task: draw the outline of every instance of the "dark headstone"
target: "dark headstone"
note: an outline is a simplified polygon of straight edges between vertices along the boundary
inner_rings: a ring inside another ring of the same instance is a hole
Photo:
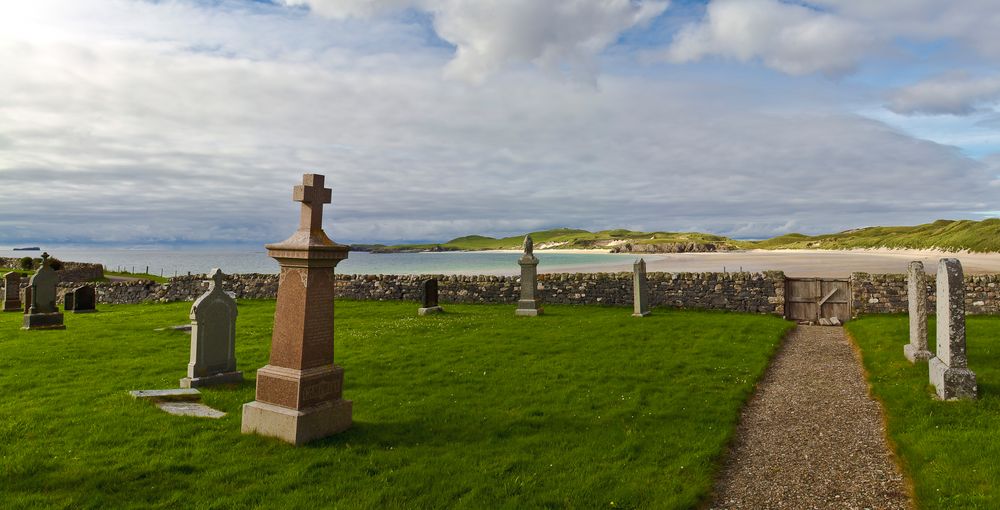
[[[15,311],[21,311],[20,288],[21,277],[19,273],[13,272],[9,272],[4,275],[3,280],[4,281],[3,304],[2,310],[6,312]]]
[[[67,292],[64,298],[64,308],[67,312],[71,311],[74,313],[87,313],[96,311],[96,291],[94,287],[90,285],[84,285]]]
[[[435,313],[439,313],[443,311],[439,305],[438,296],[438,282],[436,278],[430,278],[421,282],[421,302],[422,306],[418,310],[418,315],[426,315]]]

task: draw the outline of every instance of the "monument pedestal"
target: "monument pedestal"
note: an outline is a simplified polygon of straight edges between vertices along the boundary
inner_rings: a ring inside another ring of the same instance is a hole
[[[936,389],[938,397],[942,400],[977,399],[977,384],[975,374],[967,368],[956,368],[947,366],[941,359],[935,357],[929,360],[929,379]]]
[[[930,351],[926,350],[921,350],[916,346],[912,344],[906,344],[904,347],[904,355],[911,363],[915,363],[919,361],[927,361],[934,357]]]
[[[3,312],[21,312],[22,308],[21,303],[19,299],[9,299],[3,301]]]
[[[418,315],[423,316],[440,313],[443,313],[443,308],[439,306],[434,306],[432,307],[426,307],[418,308]]]
[[[637,312],[632,314],[631,316],[634,317],[643,317],[650,316],[652,312],[648,311],[644,311],[646,312]]]
[[[518,307],[515,311],[515,316],[537,316],[543,314],[543,312],[536,300],[519,300]]]
[[[352,426],[352,401],[340,400],[332,402],[326,402],[317,406],[295,410],[258,401],[251,402],[243,406],[243,433],[253,433],[277,438],[295,445],[299,445],[347,430]]]
[[[209,376],[199,377],[187,377],[180,379],[179,388],[194,388],[217,385],[230,384],[238,384],[244,381],[242,372],[237,371],[235,372],[230,372],[215,374]]]
[[[45,329],[58,330],[65,329],[63,312],[55,312],[53,313],[41,313],[25,314],[23,317],[22,330],[38,330]]]

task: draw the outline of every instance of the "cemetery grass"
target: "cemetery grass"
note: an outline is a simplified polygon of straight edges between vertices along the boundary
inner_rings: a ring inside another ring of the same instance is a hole
[[[929,384],[927,363],[912,365],[903,357],[903,347],[908,341],[908,319],[906,315],[869,316],[848,323],[847,328],[860,348],[874,395],[882,401],[887,420],[888,433],[904,470],[913,481],[916,499],[920,508],[937,509],[976,508],[1000,508],[1000,435],[1000,317],[970,316],[967,320],[967,347],[970,369],[976,372],[980,398],[977,402],[943,402],[935,400],[933,387]],[[933,316],[928,321],[929,349],[934,352],[936,344]]]
[[[128,390],[174,388],[187,371],[189,334],[154,329],[188,322],[189,303],[99,306],[96,314],[66,314],[66,331],[20,331],[20,313],[0,315],[0,507],[92,508],[234,508],[260,506],[275,508],[689,508],[705,502],[744,403],[792,324],[771,316],[654,309],[653,316],[637,319],[622,307],[549,306],[541,318],[514,317],[511,305],[446,305],[446,314],[417,318],[415,302],[336,302],[337,361],[346,368],[345,398],[354,401],[354,427],[345,433],[299,447],[240,433],[241,405],[254,399],[254,370],[266,364],[275,301],[239,301],[237,363],[247,379],[242,385],[203,390],[205,403],[230,414],[219,420],[172,416],[127,395]]]

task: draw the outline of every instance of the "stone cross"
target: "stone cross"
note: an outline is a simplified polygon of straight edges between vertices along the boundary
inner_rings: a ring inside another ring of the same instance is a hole
[[[647,278],[646,277],[646,265],[643,259],[641,258],[633,264],[633,300],[634,308],[633,317],[644,317],[650,315],[649,295]]]
[[[285,241],[266,245],[269,256],[277,260],[280,266],[279,281],[269,363],[257,371],[256,400],[244,405],[241,432],[271,436],[298,445],[346,430],[352,425],[352,402],[343,399],[344,369],[334,363],[334,319],[335,265],[348,257],[348,247],[331,241],[322,230],[322,203],[330,203],[330,191],[324,187],[324,175],[305,174],[301,186],[294,187],[293,200],[302,202],[300,228]]]
[[[243,381],[242,373],[237,371],[235,351],[237,305],[234,299],[224,292],[225,273],[215,267],[210,274],[209,289],[193,303],[189,316],[192,321],[190,348],[190,360],[186,377],[180,380],[180,388],[193,388],[221,384],[239,383]]]
[[[968,369],[966,347],[964,276],[960,260],[952,258],[944,258],[939,261],[937,275],[936,331],[937,341],[936,356],[929,360],[929,379],[936,389],[938,397],[944,400],[973,399],[977,398],[977,387],[975,374]]]
[[[56,304],[58,276],[48,265],[49,254],[42,253],[42,262],[39,268],[29,281],[31,292],[30,304],[26,303],[29,309],[23,317],[22,329],[32,330],[37,329],[65,329],[63,321],[63,314],[59,312]]]
[[[912,363],[929,360],[934,355],[928,350],[927,335],[927,299],[926,276],[923,263],[919,261],[914,261],[909,264],[908,271],[908,297],[909,343],[904,346],[904,356]]]
[[[427,315],[436,313],[440,313],[444,310],[438,305],[438,282],[436,278],[431,278],[421,281],[421,306],[418,310],[418,315]]]
[[[324,187],[325,176],[314,174],[304,174],[303,179],[303,184],[294,186],[293,191],[293,201],[301,202],[299,230],[317,231],[322,229],[322,219],[323,205],[332,202],[332,189]]]
[[[515,314],[519,316],[535,316],[543,314],[543,310],[540,304],[540,300],[536,298],[537,282],[537,266],[539,261],[533,254],[533,242],[529,234],[524,239],[523,246],[525,251],[518,261],[521,268],[520,291],[520,298]]]
[[[3,277],[4,285],[4,294],[2,311],[6,312],[21,311],[20,289],[21,275],[14,271],[6,273]]]
[[[64,299],[64,308],[66,312],[72,311],[74,313],[87,313],[96,312],[96,289],[91,285],[83,285],[73,289],[65,294]]]

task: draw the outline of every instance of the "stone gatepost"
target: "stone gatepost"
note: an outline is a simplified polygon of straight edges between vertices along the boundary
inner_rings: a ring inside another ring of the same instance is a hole
[[[543,310],[540,304],[540,300],[536,298],[537,284],[537,267],[539,260],[533,254],[533,242],[529,234],[524,239],[523,247],[525,251],[518,261],[521,268],[520,289],[520,299],[514,315],[521,316],[537,316],[543,314]]]
[[[6,273],[3,277],[4,285],[4,295],[2,312],[12,312],[21,311],[20,289],[21,275],[14,271]]]
[[[422,316],[431,314],[442,313],[443,309],[439,306],[438,295],[439,297],[438,286],[438,281],[435,277],[421,281],[421,306],[418,310],[418,315]]]
[[[944,400],[965,399],[975,399],[977,395],[976,375],[967,367],[966,341],[964,276],[960,260],[952,258],[946,258],[939,261],[937,275],[937,288],[936,325],[937,347],[936,356],[929,360],[929,381],[935,386],[938,397]]]
[[[646,276],[646,265],[643,258],[641,258],[633,264],[633,300],[634,308],[633,317],[644,317],[650,315],[649,297],[648,284]]]
[[[934,355],[928,350],[927,333],[927,300],[926,277],[923,263],[919,261],[914,261],[909,264],[908,271],[908,304],[909,326],[909,343],[904,346],[904,355],[912,363],[929,360]]]
[[[236,301],[224,292],[225,275],[219,268],[213,268],[210,274],[209,289],[193,303],[189,316],[192,321],[191,330],[190,360],[188,366],[187,377],[180,379],[180,388],[194,388],[214,385],[239,383],[243,381],[242,373],[237,371],[235,354],[236,322],[238,311]]]
[[[59,312],[56,303],[58,277],[54,270],[49,267],[48,262],[49,254],[42,253],[42,262],[39,268],[29,281],[30,297],[25,300],[26,312],[23,318],[22,329],[28,330],[43,329],[65,329],[63,314]]]
[[[348,247],[331,241],[322,229],[322,205],[331,202],[331,190],[323,187],[325,178],[317,174],[304,174],[303,185],[294,187],[293,200],[302,202],[299,228],[291,237],[279,243],[267,245],[268,255],[277,260],[280,266],[279,283],[269,364],[257,371],[256,400],[243,406],[242,432],[272,436],[297,445],[344,431],[352,426],[352,402],[342,399],[344,369],[334,364],[334,302],[335,284],[334,269],[338,262],[348,257]]]

